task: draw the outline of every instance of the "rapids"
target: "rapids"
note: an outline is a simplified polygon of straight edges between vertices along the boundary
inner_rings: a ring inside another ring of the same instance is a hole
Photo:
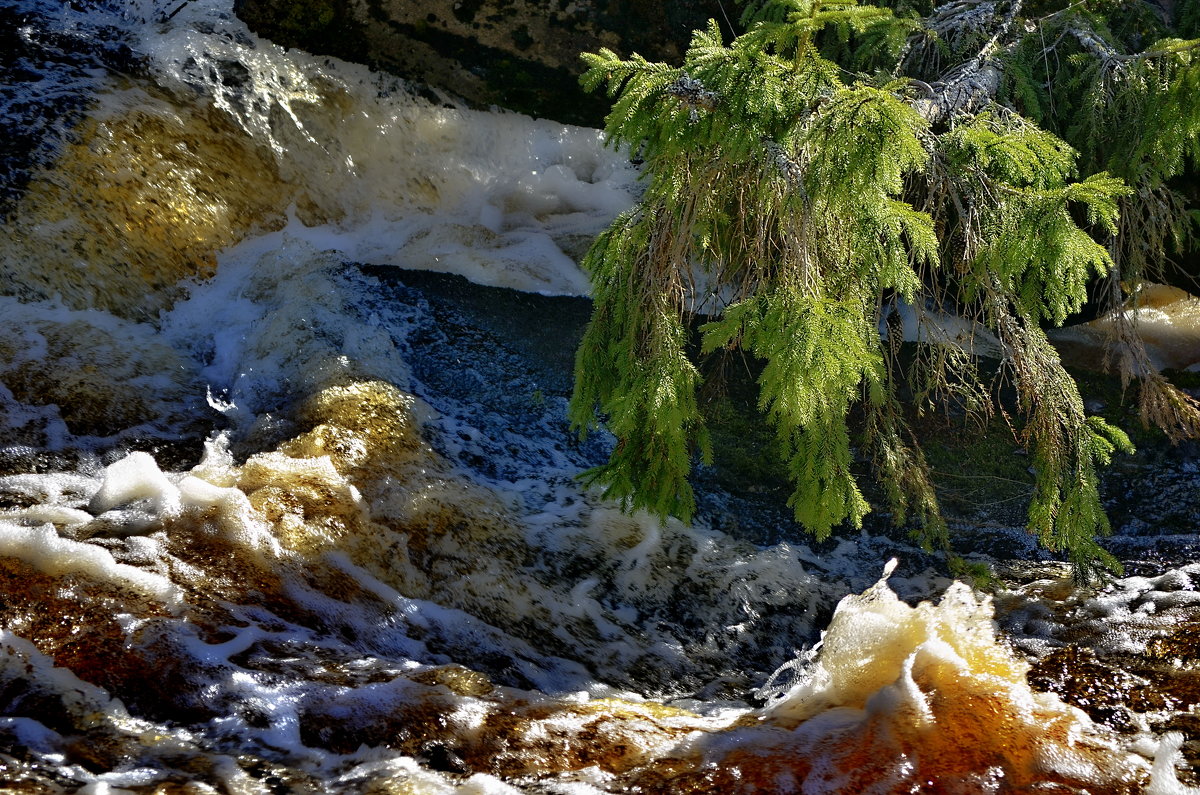
[[[605,458],[611,438],[575,439],[565,420],[571,354],[588,310],[578,258],[592,237],[637,197],[637,172],[595,132],[497,110],[480,112],[363,67],[278,48],[246,31],[227,0],[118,3],[11,0],[0,6],[3,154],[0,326],[0,789],[17,792],[158,793],[828,793],[1193,793],[1200,698],[1200,575],[1194,526],[1171,534],[1170,552],[1147,554],[1167,530],[1144,521],[1114,538],[1132,573],[1099,589],[1079,588],[1016,529],[1002,529],[1004,578],[993,598],[948,581],[941,560],[880,529],[812,545],[774,505],[707,479],[695,525],[628,515],[579,487],[575,474]],[[1199,502],[1195,460],[1182,454],[1164,464],[1179,493]]]

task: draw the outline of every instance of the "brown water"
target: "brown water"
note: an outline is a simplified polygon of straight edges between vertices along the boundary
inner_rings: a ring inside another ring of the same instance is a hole
[[[1200,299],[1182,289],[1165,285],[1149,283],[1130,298],[1123,312],[1126,322],[1131,322],[1145,341],[1151,362],[1157,367],[1179,370],[1200,370]],[[1109,314],[1087,323],[1059,330],[1054,335],[1055,342],[1065,354],[1082,363],[1098,366],[1103,364],[1106,346],[1113,344],[1115,317]]]

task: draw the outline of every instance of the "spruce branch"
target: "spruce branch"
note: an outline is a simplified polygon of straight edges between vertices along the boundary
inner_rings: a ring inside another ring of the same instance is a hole
[[[807,194],[804,184],[804,170],[800,163],[789,155],[785,149],[778,143],[766,138],[763,143],[769,160],[790,188],[798,193],[801,197],[806,198]]]
[[[1022,0],[1011,0],[1002,17],[996,14],[997,3],[965,0],[953,0],[935,10],[928,24],[929,30],[943,38],[952,31],[959,33],[975,29],[991,31],[991,35],[972,58],[952,68],[932,84],[921,83],[930,96],[912,102],[917,111],[933,126],[958,117],[974,114],[991,103],[999,90],[1001,81],[1001,68],[995,56],[1001,44],[1008,36],[1022,5]]]
[[[701,82],[685,72],[664,89],[666,93],[678,100],[689,108],[689,120],[694,123],[699,117],[699,110],[711,111],[716,107],[719,98],[716,92],[706,89]]]
[[[1065,31],[1077,41],[1083,49],[1109,68],[1116,64],[1128,63],[1176,56],[1200,48],[1200,40],[1163,43],[1158,47],[1131,54],[1121,54],[1105,39],[1081,20],[1077,20],[1072,24],[1066,27]]]
[[[968,116],[980,110],[992,101],[1000,87],[1001,73],[997,63],[991,59],[974,59],[956,68],[932,85],[922,84],[929,89],[930,97],[914,100],[912,104],[919,114],[933,126],[958,117]]]
[[[682,66],[672,67],[604,52],[586,57],[585,86],[606,86],[615,101],[606,132],[642,154],[648,179],[643,200],[597,239],[583,262],[593,282],[594,313],[578,353],[570,419],[581,432],[603,423],[618,439],[610,460],[584,476],[628,507],[689,516],[696,506],[688,480],[694,455],[706,456],[707,441],[695,394],[704,378],[695,356],[694,297],[703,292],[708,319],[698,330],[701,354],[738,349],[759,360],[759,410],[773,427],[794,489],[789,504],[799,522],[821,538],[841,523],[858,524],[869,508],[851,470],[856,446],[870,455],[898,521],[915,517],[925,544],[949,544],[930,470],[906,421],[898,394],[911,394],[918,410],[953,403],[981,424],[1002,415],[1031,452],[1035,473],[1028,527],[1045,547],[1065,553],[1081,574],[1116,564],[1095,541],[1109,528],[1099,500],[1098,469],[1129,444],[1123,432],[1086,413],[1078,390],[1043,331],[1081,309],[1095,280],[1138,280],[1156,257],[1186,238],[1181,195],[1165,186],[1189,158],[1200,161],[1200,67],[1189,54],[1200,42],[1165,42],[1133,58],[1067,10],[1018,25],[1022,0],[953,0],[940,7],[908,38],[914,23],[868,5],[767,0],[746,11],[750,29],[727,44],[715,23],[695,34]],[[1200,435],[1200,406],[1153,370],[1131,322],[1117,331],[1128,344],[1119,367],[1140,381],[1143,415],[1176,436]],[[917,330],[917,352],[900,354],[895,300],[908,302]],[[1038,74],[1068,43],[1068,79]],[[998,376],[985,378],[977,358],[992,335],[991,355],[1002,361]],[[1019,412],[999,399],[1012,383]],[[863,55],[878,40],[889,46]],[[1059,37],[1048,48],[1041,33]]]

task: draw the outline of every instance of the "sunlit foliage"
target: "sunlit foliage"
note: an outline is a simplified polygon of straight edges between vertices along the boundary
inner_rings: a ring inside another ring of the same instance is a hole
[[[1022,418],[1018,431],[1036,473],[1028,526],[1046,548],[1065,552],[1083,573],[1115,562],[1095,541],[1109,529],[1098,492],[1097,468],[1131,446],[1125,433],[1088,412],[1043,330],[1080,310],[1097,281],[1108,279],[1117,298],[1137,284],[1150,259],[1188,235],[1186,213],[1166,182],[1200,154],[1200,41],[1163,39],[1132,55],[1084,1],[1035,17],[1024,17],[1021,0],[954,0],[924,16],[841,0],[772,0],[746,4],[741,35],[727,40],[716,22],[695,33],[682,65],[670,66],[603,50],[586,56],[585,88],[606,90],[615,102],[605,128],[613,144],[625,144],[645,162],[646,194],[595,241],[584,262],[593,282],[594,314],[578,353],[571,419],[582,432],[603,423],[618,439],[610,460],[584,476],[630,508],[690,517],[696,508],[689,476],[695,454],[710,455],[697,395],[703,355],[740,348],[762,362],[758,408],[775,429],[794,490],[789,503],[798,521],[822,539],[841,523],[859,524],[870,508],[850,467],[859,453],[873,460],[897,522],[911,521],[926,546],[947,547],[949,540],[928,467],[902,411],[902,395],[926,405],[947,400],[984,420],[997,409],[1000,384],[1014,385]],[[1123,373],[1144,382],[1143,413],[1177,438],[1200,431],[1198,407],[1150,367],[1133,328],[1120,341]],[[900,306],[924,326],[916,365],[899,361]],[[1000,369],[985,382],[978,373],[976,341],[992,337]],[[1070,71],[1049,78],[1040,61],[1071,62]],[[944,329],[948,317],[969,331],[956,335]]]

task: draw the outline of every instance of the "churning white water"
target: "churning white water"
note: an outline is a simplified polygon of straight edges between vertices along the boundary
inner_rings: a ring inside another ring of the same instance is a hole
[[[885,535],[855,534],[818,551],[788,529],[733,532],[770,514],[714,486],[696,525],[626,514],[581,489],[574,476],[608,454],[603,434],[580,443],[566,428],[564,375],[545,362],[571,354],[588,284],[576,262],[592,237],[637,197],[637,172],[594,131],[424,99],[403,82],[349,64],[280,49],[245,30],[226,1],[61,4],[28,0],[2,10],[16,32],[2,111],[7,128],[37,131],[13,162],[0,271],[0,786],[34,792],[730,793],[735,792],[1193,792],[1178,780],[1190,706],[1181,689],[1132,705],[1121,728],[1031,686],[1031,665],[1079,642],[1102,653],[1161,656],[1178,669],[1198,662],[1170,644],[1170,631],[1197,627],[1195,571],[1178,561],[1093,594],[1059,577],[1029,578],[997,596],[1008,636],[997,633],[992,600],[940,577],[937,559]],[[439,272],[543,297],[484,291],[408,271]],[[499,303],[529,316],[497,320]]]

